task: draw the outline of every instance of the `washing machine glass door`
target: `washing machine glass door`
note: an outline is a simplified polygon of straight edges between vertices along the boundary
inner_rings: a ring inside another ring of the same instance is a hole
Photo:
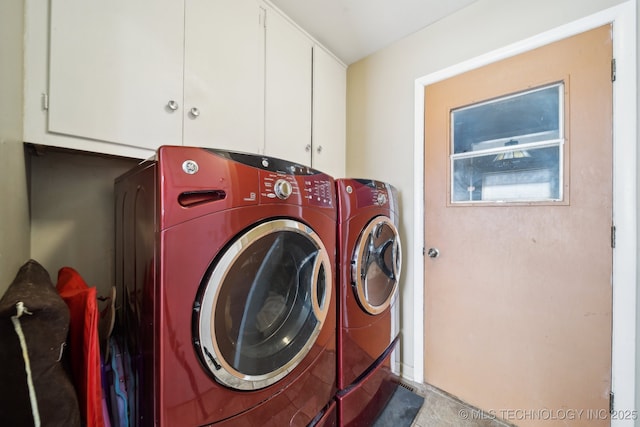
[[[352,263],[352,283],[354,292],[359,303],[366,312],[373,315],[381,313],[389,306],[395,297],[397,290],[401,266],[401,246],[398,231],[391,219],[385,216],[377,216],[369,222],[360,235],[353,254]]]
[[[310,350],[320,331],[329,308],[333,276],[328,252],[319,237],[312,229],[297,221],[286,219],[276,219],[258,225],[236,238],[212,264],[194,306],[194,343],[204,366],[216,380],[232,388],[247,390],[259,389],[275,383],[292,371]]]

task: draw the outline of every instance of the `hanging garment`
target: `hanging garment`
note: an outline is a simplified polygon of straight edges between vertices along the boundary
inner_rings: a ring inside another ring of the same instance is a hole
[[[73,375],[80,404],[80,411],[86,427],[105,427],[102,408],[101,368],[98,329],[98,321],[99,317],[96,288],[88,286],[77,271],[69,267],[64,267],[59,270],[57,288],[58,292],[69,308],[71,317],[69,332],[69,341]]]

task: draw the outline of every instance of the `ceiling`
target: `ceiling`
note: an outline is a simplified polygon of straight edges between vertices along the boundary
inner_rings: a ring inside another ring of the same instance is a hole
[[[357,61],[387,46],[472,3],[477,0],[269,0],[318,41],[330,50],[339,58],[348,65]]]

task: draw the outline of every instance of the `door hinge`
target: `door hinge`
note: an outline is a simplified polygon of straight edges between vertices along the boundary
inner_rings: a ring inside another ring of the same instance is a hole
[[[610,392],[609,397],[609,410],[610,414],[614,412],[614,393],[612,392]]]
[[[616,60],[614,57],[611,61],[611,81],[614,82],[615,82],[616,78]]]
[[[615,248],[616,246],[616,227],[615,225],[611,225],[611,248]]]
[[[41,99],[42,105],[42,109],[44,110],[48,110],[49,106],[49,103],[48,94],[44,93],[42,93]]]

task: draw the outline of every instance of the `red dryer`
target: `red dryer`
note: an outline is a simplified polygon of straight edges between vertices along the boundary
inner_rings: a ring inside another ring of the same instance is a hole
[[[313,169],[274,158],[211,149],[169,146],[160,148],[156,157],[116,179],[116,282],[120,299],[117,317],[118,336],[126,350],[127,381],[129,425],[171,427],[210,426],[282,426],[335,425],[336,359],[336,297],[335,275],[336,205],[334,179]]]
[[[397,192],[393,186],[379,181],[355,179],[337,179],[336,183],[338,202],[338,256],[339,282],[338,337],[338,421],[340,426],[370,426],[382,410],[397,386],[397,377],[392,372],[392,355],[397,348],[399,342],[398,287],[401,265],[401,246],[398,231],[398,205]]]

